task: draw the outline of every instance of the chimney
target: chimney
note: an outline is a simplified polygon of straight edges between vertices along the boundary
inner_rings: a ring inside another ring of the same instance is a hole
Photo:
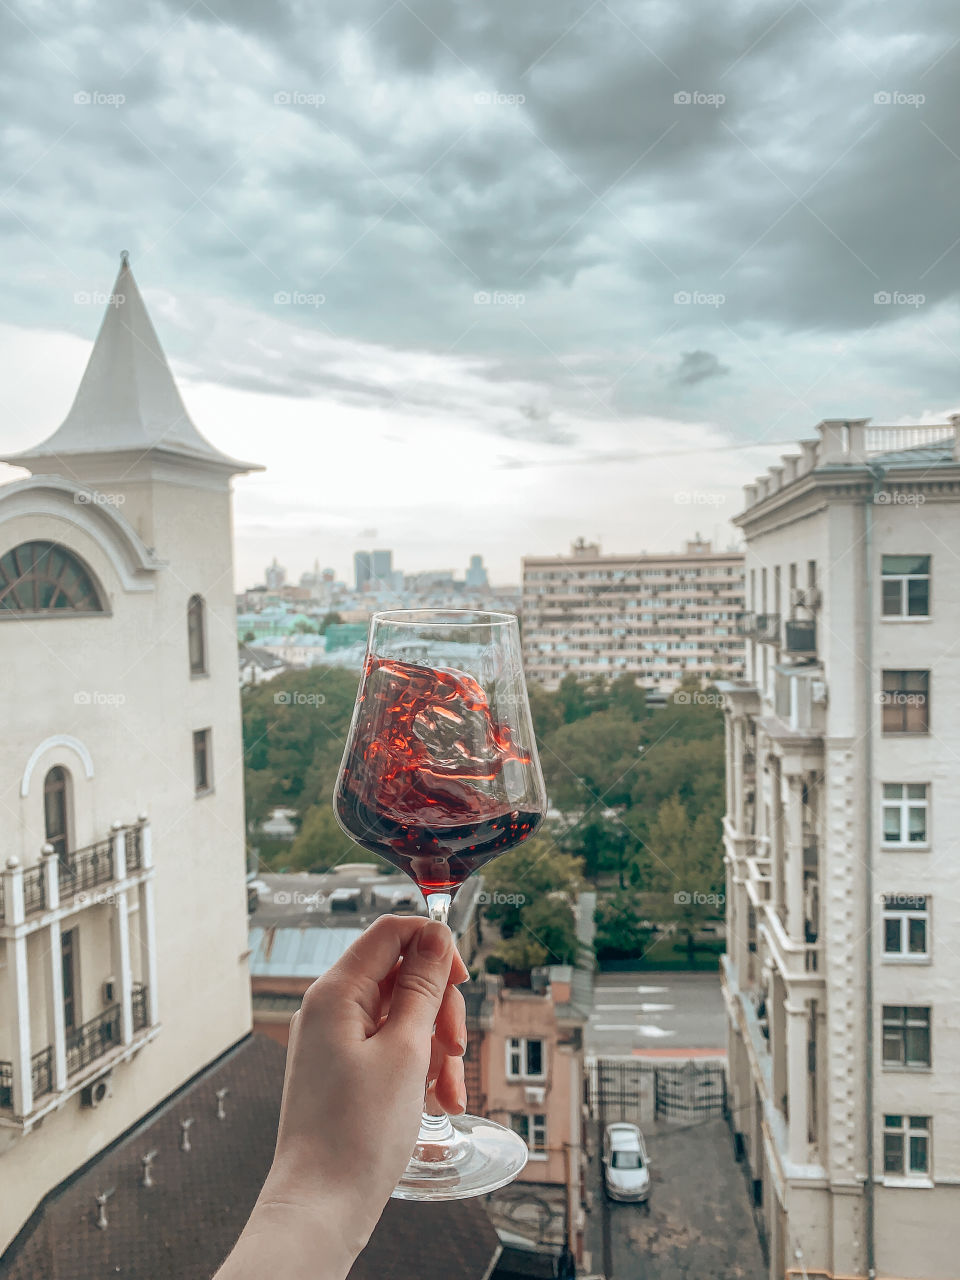
[[[866,462],[866,430],[871,418],[855,420],[824,420],[816,427],[820,435],[820,464],[861,464]]]

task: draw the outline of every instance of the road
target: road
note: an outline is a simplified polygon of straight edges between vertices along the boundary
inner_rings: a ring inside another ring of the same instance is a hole
[[[608,1201],[601,1188],[598,1159],[594,1156],[589,1165],[595,1199],[591,1219],[594,1251],[590,1265],[607,1280],[764,1280],[766,1273],[749,1202],[742,1168],[735,1163],[729,1126],[721,1117],[688,1126],[663,1122],[645,1127],[645,1139],[651,1163],[652,1184],[649,1207]],[[598,1125],[594,1144],[600,1141]]]
[[[598,974],[594,995],[594,1007],[585,1030],[585,1048],[589,1054],[622,1055],[645,1050],[714,1050],[725,1054],[726,1026],[719,976],[716,972],[624,972]]]

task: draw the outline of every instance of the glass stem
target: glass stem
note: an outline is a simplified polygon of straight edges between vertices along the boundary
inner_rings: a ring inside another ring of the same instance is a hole
[[[432,1113],[427,1110],[426,1092],[417,1145],[416,1154],[423,1158],[425,1153],[424,1148],[433,1148],[438,1144],[442,1147],[456,1137],[449,1116],[444,1112]],[[425,895],[429,918],[447,924],[452,895],[445,892],[433,892]]]

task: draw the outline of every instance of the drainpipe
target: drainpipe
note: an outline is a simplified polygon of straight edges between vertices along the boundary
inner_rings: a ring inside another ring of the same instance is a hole
[[[879,465],[867,463],[873,484],[865,503],[864,673],[867,731],[865,735],[865,872],[866,926],[864,938],[865,980],[865,1072],[866,1154],[865,1222],[867,1269],[868,1280],[876,1280],[875,1238],[875,1193],[874,1038],[873,927],[873,854],[874,820],[873,735],[874,716],[873,687],[873,632],[874,610],[873,513],[876,496],[883,486],[884,472]]]

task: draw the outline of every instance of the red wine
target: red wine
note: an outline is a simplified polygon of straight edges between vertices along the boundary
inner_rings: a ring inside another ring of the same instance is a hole
[[[524,768],[532,759],[513,742],[509,726],[493,722],[487,698],[478,682],[465,673],[370,657],[335,797],[335,810],[342,825],[360,845],[377,853],[411,876],[423,892],[455,892],[467,877],[491,859],[522,842],[536,831],[544,817],[525,783]]]

